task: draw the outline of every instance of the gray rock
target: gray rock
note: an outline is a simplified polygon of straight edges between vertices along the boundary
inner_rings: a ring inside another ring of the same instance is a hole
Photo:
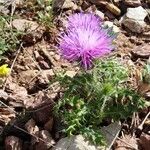
[[[36,30],[39,26],[36,22],[27,20],[25,19],[17,19],[13,20],[12,24],[14,28],[15,28],[20,31],[24,31],[27,30],[32,31]]]
[[[107,150],[111,149],[112,146],[114,142],[118,136],[119,133],[121,129],[121,125],[117,122],[115,122],[109,125],[110,126],[103,127],[99,130],[104,134],[102,135],[105,135],[107,146],[107,147],[102,146],[98,146],[98,147],[94,145],[91,145],[89,141],[88,141],[81,135],[73,136],[69,138],[67,137],[60,140],[52,150],[105,150],[103,149]]]
[[[106,142],[107,142],[107,146],[106,150],[110,150],[115,141],[118,136],[121,129],[121,126],[119,122],[113,122],[115,123],[111,123],[110,125],[102,127],[101,130],[101,131],[103,134],[104,136],[105,134]]]
[[[139,6],[140,7],[132,8],[128,8],[126,16],[131,19],[134,19],[140,21],[144,21],[145,17],[147,16],[147,12],[143,7]]]
[[[94,145],[90,145],[88,141],[86,141],[82,135],[76,135],[78,136],[73,136],[69,138],[67,137],[60,140],[57,144],[52,150],[97,150],[97,149]]]
[[[146,25],[146,23],[144,21],[145,17],[149,14],[147,12],[143,7],[139,6],[140,7],[133,8],[129,8],[128,7],[127,12],[123,18],[121,19],[121,23],[132,31],[132,32],[141,33]]]

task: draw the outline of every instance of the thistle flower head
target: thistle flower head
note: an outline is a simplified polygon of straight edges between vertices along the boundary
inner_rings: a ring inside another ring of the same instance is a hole
[[[78,27],[76,28],[81,27],[79,28],[84,27],[84,28],[87,27],[96,28],[100,26],[101,22],[100,16],[99,18],[98,16],[91,14],[93,13],[86,13],[88,14],[81,13],[77,13],[72,15],[68,18],[68,28],[71,28],[69,29],[73,28]]]
[[[79,61],[84,68],[87,69],[91,68],[93,59],[100,57],[108,53],[112,50],[112,38],[108,35],[107,30],[105,30],[99,27],[99,22],[98,20],[96,21],[94,15],[90,14],[90,20],[87,15],[88,14],[82,14],[82,20],[80,20],[78,14],[75,22],[75,20],[69,20],[69,25],[70,23],[67,33],[64,34],[61,38],[60,45],[59,47],[61,51],[62,56],[66,59],[70,61]],[[91,18],[94,18],[94,21],[91,20]],[[84,23],[83,19],[84,20],[86,20]],[[96,22],[94,23],[95,20]]]

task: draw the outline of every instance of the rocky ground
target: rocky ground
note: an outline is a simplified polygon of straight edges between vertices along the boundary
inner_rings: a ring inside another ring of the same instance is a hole
[[[0,64],[9,64],[11,71],[7,77],[1,78],[0,101],[0,144],[0,149],[13,150],[25,150],[29,149],[42,150],[52,149],[53,150],[84,150],[82,149],[90,150],[99,149],[94,146],[89,145],[82,136],[76,136],[71,139],[65,138],[59,132],[60,129],[59,118],[54,118],[52,108],[59,99],[62,93],[60,85],[57,81],[52,82],[57,72],[61,71],[65,71],[68,76],[72,77],[75,75],[79,68],[74,66],[60,57],[57,47],[58,43],[58,36],[61,31],[63,31],[66,24],[66,19],[70,14],[83,11],[86,12],[92,12],[101,17],[101,18],[108,27],[112,27],[113,31],[119,35],[115,41],[116,47],[113,53],[116,57],[122,58],[124,62],[133,68],[133,83],[141,94],[148,99],[150,99],[150,84],[140,82],[139,78],[134,73],[135,69],[138,72],[148,60],[150,61],[150,0],[64,0],[54,0],[53,7],[54,18],[52,22],[48,10],[52,8],[46,4],[48,0],[39,1],[37,0],[26,1],[20,0],[0,0],[0,12],[2,16],[10,16],[11,18],[8,23],[11,29],[23,32],[22,36],[17,39],[21,41],[14,50],[4,54],[5,57],[1,60]],[[150,116],[149,107],[135,114],[121,125],[110,126],[105,130],[109,131],[108,145],[108,149],[122,150],[133,149],[150,150]],[[36,12],[44,12],[44,16],[48,16],[46,19],[40,18]]]

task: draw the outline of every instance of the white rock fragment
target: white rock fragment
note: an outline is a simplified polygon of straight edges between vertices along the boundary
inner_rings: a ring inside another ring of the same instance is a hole
[[[110,27],[109,28],[113,26],[113,22],[109,21],[105,21],[104,24],[104,26]]]
[[[128,8],[126,16],[131,19],[137,20],[140,21],[144,21],[145,17],[147,16],[147,12],[143,7],[139,6],[140,7],[132,8]]]
[[[137,33],[141,33],[146,25],[146,23],[144,21],[145,17],[149,14],[147,12],[143,7],[139,6],[140,7],[133,8],[129,8],[127,9],[127,13],[125,14],[121,20],[121,22],[124,26],[128,28],[133,32]]]
[[[96,10],[96,15],[98,15],[103,21],[104,19],[104,13],[98,10]]]
[[[109,21],[105,21],[104,23],[104,27],[112,28],[112,31],[115,33],[119,33],[120,31],[120,30],[117,26],[112,23],[114,22]]]
[[[77,73],[78,72],[72,71],[68,71],[70,70],[66,71],[65,75],[70,77],[73,78]]]

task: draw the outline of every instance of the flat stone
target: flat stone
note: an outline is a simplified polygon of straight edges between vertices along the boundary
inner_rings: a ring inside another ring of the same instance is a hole
[[[39,26],[36,22],[31,21],[24,19],[16,19],[12,21],[12,23],[13,27],[20,31],[25,31],[26,29],[32,31],[36,30]]]
[[[35,77],[36,77],[39,72],[38,70],[28,70],[24,71],[21,71],[19,74],[19,81],[23,84],[28,84],[30,81],[31,80]]]
[[[139,6],[140,7],[133,8],[129,8],[127,9],[127,13],[121,18],[120,22],[126,27],[132,31],[132,32],[139,33],[143,32],[144,28],[145,28],[146,24],[144,21],[145,17],[149,14],[147,12],[143,7]]]
[[[55,148],[51,149],[54,150],[97,150],[110,149],[117,137],[121,129],[121,125],[117,122],[115,122],[109,125],[110,126],[103,127],[99,130],[103,133],[104,136],[105,134],[107,144],[107,148],[103,146],[99,146],[93,145],[88,141],[81,135],[72,136],[69,138],[70,137],[63,138],[59,141],[58,142],[55,147]]]
[[[126,17],[130,19],[133,19],[139,21],[144,21],[145,17],[149,14],[147,12],[143,7],[139,6],[140,7],[132,8],[128,8],[127,10]]]
[[[78,136],[73,136],[69,138],[68,137],[64,138],[59,141],[58,142],[54,148],[51,150],[97,150],[96,146],[92,145],[90,145],[88,141],[86,141],[84,137],[81,135],[76,135]]]
[[[150,56],[150,44],[146,44],[136,47],[132,50],[132,54],[137,57],[142,58],[147,58],[147,60]]]
[[[101,131],[103,134],[103,136],[104,134],[106,139],[107,145],[107,150],[110,150],[112,146],[114,143],[114,142],[118,136],[121,129],[121,126],[119,122],[113,122],[115,123],[111,123],[110,125],[102,127],[101,130]]]
[[[126,27],[131,31],[137,33],[142,33],[143,32],[145,27],[146,27],[146,23],[143,21],[138,21],[130,19],[126,19],[123,23],[125,27]]]

